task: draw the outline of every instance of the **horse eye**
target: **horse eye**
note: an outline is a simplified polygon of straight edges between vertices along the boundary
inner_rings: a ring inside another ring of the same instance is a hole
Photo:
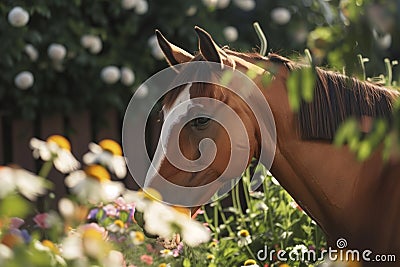
[[[203,129],[207,127],[211,119],[207,117],[199,117],[193,120],[192,121],[192,126],[198,129]]]

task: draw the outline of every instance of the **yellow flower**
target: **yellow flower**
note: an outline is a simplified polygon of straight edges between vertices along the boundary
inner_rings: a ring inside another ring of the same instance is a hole
[[[288,264],[284,263],[285,264],[280,264],[279,267],[290,267]]]
[[[87,177],[92,178],[97,180],[100,182],[110,181],[111,179],[109,174],[105,168],[99,165],[89,165],[91,166],[87,166],[84,171],[89,176]]]
[[[139,231],[134,231],[136,232],[131,232],[130,235],[132,241],[134,245],[139,245],[144,243],[145,237],[143,233]]]
[[[139,195],[140,194],[146,199],[153,201],[161,201],[162,199],[162,197],[160,193],[156,190],[152,188],[146,187],[148,188],[143,188],[143,189],[139,191]]]
[[[69,141],[64,137],[60,135],[54,135],[50,136],[45,140],[49,143],[53,142],[61,148],[66,150],[71,151],[71,146]]]
[[[247,237],[251,235],[249,233],[248,230],[240,230],[238,234],[240,237]]]
[[[105,139],[99,142],[99,146],[103,148],[105,150],[110,152],[114,155],[122,156],[122,150],[120,145],[116,142],[110,139]]]
[[[254,267],[258,266],[257,267],[259,266],[255,260],[253,259],[249,259],[245,261],[243,266],[250,266]]]
[[[188,208],[180,206],[172,206],[172,208],[176,210],[178,212],[184,215],[185,215],[190,218],[191,216],[191,210]]]
[[[211,254],[208,254],[207,256],[207,260],[211,260],[215,259],[215,256]]]
[[[210,242],[209,247],[213,248],[218,246],[218,242],[214,240],[215,241]]]
[[[58,248],[54,243],[49,240],[44,240],[41,242],[43,246],[49,248],[49,250],[56,254],[59,254],[60,252]]]

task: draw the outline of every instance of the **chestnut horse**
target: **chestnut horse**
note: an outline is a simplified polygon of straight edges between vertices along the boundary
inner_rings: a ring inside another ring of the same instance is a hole
[[[257,74],[252,78],[270,106],[275,121],[276,133],[276,150],[270,171],[274,176],[304,210],[315,220],[325,233],[329,244],[334,247],[337,239],[344,238],[348,241],[347,249],[369,249],[375,254],[395,254],[400,261],[400,163],[396,160],[382,161],[382,149],[378,149],[365,161],[359,161],[346,145],[339,147],[333,145],[332,141],[340,124],[348,118],[355,117],[362,123],[362,118],[390,117],[392,113],[392,104],[399,94],[395,91],[316,67],[316,84],[314,94],[314,100],[310,103],[301,103],[300,109],[296,114],[289,105],[286,80],[292,70],[305,67],[297,63],[275,54],[270,54],[265,57],[255,53],[240,53],[217,45],[209,34],[196,26],[196,32],[199,38],[199,53],[195,56],[169,42],[157,31],[158,42],[169,64],[173,66],[181,63],[199,61],[214,62],[235,68],[247,74],[250,68]],[[187,187],[203,185],[212,182],[224,171],[232,148],[229,142],[228,134],[223,128],[213,124],[212,119],[206,117],[195,119],[180,131],[179,143],[182,154],[193,160],[199,157],[199,140],[206,137],[213,140],[217,149],[215,160],[206,169],[195,173],[181,170],[172,164],[162,155],[153,163],[159,175],[176,184]],[[211,97],[229,105],[239,116],[244,123],[247,132],[249,153],[247,163],[248,165],[253,157],[263,163],[260,148],[269,146],[262,143],[260,129],[251,110],[237,95],[219,86],[208,84],[193,85],[184,87],[180,87],[167,93],[163,101],[163,110],[165,116],[178,104],[188,99],[194,99],[200,97]],[[153,187],[163,193],[163,188],[150,176],[146,186]],[[274,76],[268,85],[261,83],[261,76],[271,72]]]

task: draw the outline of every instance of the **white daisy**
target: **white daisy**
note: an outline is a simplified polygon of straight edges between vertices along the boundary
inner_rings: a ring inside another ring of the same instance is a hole
[[[31,138],[30,145],[33,150],[33,155],[36,159],[40,158],[45,161],[53,160],[54,165],[56,169],[63,173],[68,173],[77,169],[80,167],[80,164],[71,153],[71,146],[69,142],[65,137],[58,135],[49,136],[45,142],[36,138]]]
[[[252,241],[250,233],[249,234],[248,230],[243,229],[238,232],[239,241],[238,239],[238,246],[241,247],[248,245],[251,243],[252,243]]]
[[[110,176],[106,169],[99,165],[90,165],[85,168],[85,170],[79,170],[72,173],[65,178],[65,183],[78,198],[83,202],[98,203],[102,201],[106,202],[110,202],[118,198],[124,189],[123,183],[115,182],[110,180]]]
[[[48,182],[44,179],[26,170],[19,168],[1,166],[0,169],[0,198],[3,198],[16,190],[18,191],[27,198],[33,201],[38,197],[36,196],[43,195],[48,187]]]
[[[129,234],[131,240],[134,245],[138,245],[143,244],[145,240],[145,236],[144,236],[143,232],[137,231],[133,231]]]
[[[125,178],[127,171],[125,159],[122,155],[122,150],[119,144],[113,140],[107,139],[103,139],[105,140],[100,141],[98,145],[94,143],[90,143],[89,148],[90,152],[86,153],[83,157],[83,162],[88,165],[95,164],[100,164],[106,167],[120,179]]]

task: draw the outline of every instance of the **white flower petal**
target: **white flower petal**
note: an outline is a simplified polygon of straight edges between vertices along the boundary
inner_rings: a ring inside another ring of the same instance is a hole
[[[61,254],[65,259],[69,260],[76,259],[82,257],[83,257],[83,251],[82,242],[81,238],[77,235],[71,235],[63,240],[62,245],[62,249]]]
[[[3,198],[12,192],[16,189],[16,185],[15,181],[14,176],[12,173],[11,168],[7,167],[4,167],[0,168],[0,198]]]
[[[57,152],[57,156],[54,160],[54,165],[56,169],[63,173],[69,173],[73,171],[78,169],[80,167],[80,163],[75,158],[70,151],[60,148]]]
[[[16,185],[18,189],[24,196],[33,201],[36,200],[37,196],[39,195],[43,195],[46,191],[46,184],[44,179],[43,178],[36,175],[23,169],[15,169],[14,179],[16,179]]]

